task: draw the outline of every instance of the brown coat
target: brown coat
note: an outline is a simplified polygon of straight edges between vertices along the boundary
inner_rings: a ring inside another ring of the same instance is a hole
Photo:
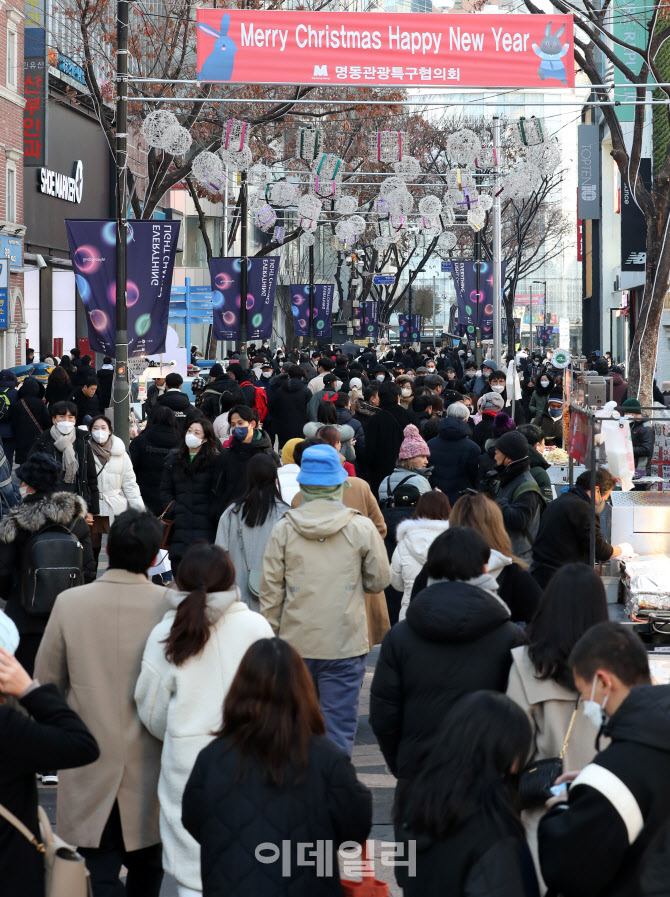
[[[372,521],[383,540],[387,534],[387,527],[377,501],[374,496],[368,483],[363,479],[356,477],[348,477],[346,482],[348,487],[344,490],[343,503],[346,507],[353,508]],[[383,592],[377,593],[366,593],[366,607],[368,622],[368,633],[370,647],[383,641],[384,637],[391,627],[386,599]],[[302,504],[302,496],[299,491],[293,498],[291,507],[295,508]]]
[[[115,801],[118,801],[125,849],[132,851],[160,843],[157,790],[162,744],[147,731],[140,721],[134,701],[134,694],[147,637],[169,609],[166,599],[167,589],[153,584],[143,575],[112,568],[95,582],[63,592],[55,603],[37,656],[35,674],[41,683],[55,683],[67,697],[69,706],[81,716],[100,746],[100,758],[89,766],[59,772],[57,831],[63,839],[77,847],[96,848]]]

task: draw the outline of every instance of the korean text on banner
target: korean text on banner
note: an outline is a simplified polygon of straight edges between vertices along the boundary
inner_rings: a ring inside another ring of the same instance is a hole
[[[172,276],[180,223],[176,221],[134,220],[128,226],[126,295],[127,300],[128,356],[156,354],[165,350]],[[116,325],[116,222],[100,220],[65,220],[77,289],[86,313],[91,350],[115,357]]]
[[[241,276],[242,258],[220,257],[210,259],[210,272],[212,289],[213,317],[213,334],[215,339],[232,340],[240,340]],[[272,324],[278,265],[278,259],[263,257],[247,259],[247,294],[246,303],[249,340],[270,338],[272,331]]]
[[[512,16],[457,14],[385,14],[365,13],[199,8],[196,13],[197,29],[197,79],[208,82],[308,85],[313,84],[392,85],[448,85],[456,87],[574,87],[573,16],[520,14]]]

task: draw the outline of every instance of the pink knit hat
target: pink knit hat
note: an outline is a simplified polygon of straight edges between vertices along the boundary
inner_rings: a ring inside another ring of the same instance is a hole
[[[404,428],[404,438],[400,448],[399,455],[399,459],[410,459],[419,456],[430,456],[430,451],[427,444],[420,435],[418,428],[414,425],[410,424]]]

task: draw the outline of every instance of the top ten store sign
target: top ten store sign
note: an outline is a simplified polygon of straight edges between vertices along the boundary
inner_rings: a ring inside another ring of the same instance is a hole
[[[204,82],[286,84],[446,85],[464,87],[574,87],[573,19],[570,15],[400,14],[201,9],[197,10],[197,78]]]

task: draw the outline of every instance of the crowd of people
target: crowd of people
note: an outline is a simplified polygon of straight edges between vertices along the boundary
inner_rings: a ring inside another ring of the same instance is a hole
[[[176,880],[179,897],[323,897],[342,893],[336,852],[343,842],[365,843],[372,828],[372,797],[351,764],[367,657],[381,644],[371,686],[370,722],[389,770],[397,778],[393,815],[397,854],[411,857],[395,871],[405,896],[630,897],[662,894],[670,840],[670,812],[664,774],[670,771],[669,688],[651,685],[646,650],[633,630],[610,621],[601,578],[588,566],[591,499],[599,516],[616,482],[605,469],[597,472],[594,497],[588,473],[554,499],[544,450],[562,444],[564,395],[551,355],[521,353],[522,398],[507,398],[507,374],[494,359],[478,364],[466,343],[440,351],[368,346],[361,354],[332,347],[272,352],[267,342],[212,368],[194,384],[192,402],[177,372],[157,377],[147,392],[144,425],[127,448],[112,430],[112,359],[97,372],[75,349],[52,370],[47,386],[0,371],[0,475],[0,759],[0,892],[7,897],[38,897],[45,888],[36,781],[58,785],[57,833],[80,852],[89,870],[93,897],[158,897],[165,871]],[[605,540],[596,515],[596,558],[605,561],[623,552]],[[617,401],[628,416],[640,414],[628,400],[619,374]],[[647,433],[640,434],[640,450],[651,454]],[[306,848],[324,845],[318,863]]]

